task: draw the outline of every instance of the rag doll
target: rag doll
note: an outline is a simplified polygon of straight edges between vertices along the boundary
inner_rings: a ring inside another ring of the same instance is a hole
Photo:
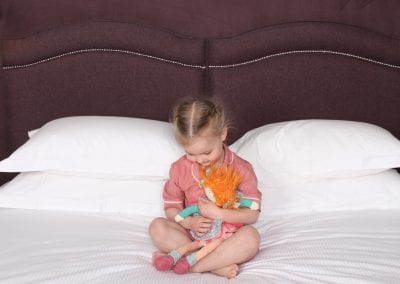
[[[219,219],[215,220],[211,229],[206,234],[199,236],[194,232],[190,231],[194,241],[172,251],[166,255],[159,256],[154,259],[154,264],[157,270],[162,271],[173,269],[175,273],[182,274],[188,272],[193,265],[210,253],[242,226],[242,224],[235,224],[227,223]],[[238,172],[231,167],[213,167],[206,170],[201,170],[199,186],[204,189],[206,197],[220,207],[228,209],[244,207],[254,210],[259,210],[259,204],[249,199],[242,198],[241,194],[237,189],[242,179]],[[199,215],[199,205],[194,205],[186,208],[175,216],[175,221],[178,222],[191,215]]]

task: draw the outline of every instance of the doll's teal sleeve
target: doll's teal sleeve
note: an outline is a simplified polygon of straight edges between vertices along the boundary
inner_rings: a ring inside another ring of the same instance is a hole
[[[199,209],[197,205],[193,205],[186,208],[181,211],[180,212],[180,213],[175,216],[175,220],[176,222],[180,222],[181,221],[187,217],[192,215],[196,213],[199,213]],[[243,207],[248,208],[252,210],[256,210],[259,209],[259,205],[251,199],[241,198],[240,201],[240,207]]]
[[[180,212],[180,213],[175,216],[175,220],[176,222],[180,222],[181,221],[187,217],[196,213],[199,213],[199,209],[197,205],[193,205],[186,208],[181,211]]]
[[[245,198],[241,198],[240,201],[240,207],[244,207],[248,208],[252,210],[258,210],[259,208],[259,207],[258,203],[257,203],[250,199]]]

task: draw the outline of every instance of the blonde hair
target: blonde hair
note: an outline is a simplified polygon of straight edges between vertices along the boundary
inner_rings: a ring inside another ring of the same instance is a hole
[[[187,98],[177,103],[173,111],[172,119],[175,129],[177,140],[184,145],[189,143],[192,138],[208,134],[218,136],[223,134],[224,128],[228,128],[228,122],[221,102],[211,98]]]

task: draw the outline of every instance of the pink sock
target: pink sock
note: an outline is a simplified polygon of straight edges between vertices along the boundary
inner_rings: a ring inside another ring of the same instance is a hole
[[[176,264],[173,269],[174,272],[178,274],[184,274],[188,272],[189,272],[190,268],[191,268],[191,264],[189,262],[186,257],[182,258],[181,258]]]
[[[154,258],[153,263],[155,267],[158,271],[165,271],[169,270],[173,267],[174,263],[174,260],[172,256],[168,255],[162,255]]]

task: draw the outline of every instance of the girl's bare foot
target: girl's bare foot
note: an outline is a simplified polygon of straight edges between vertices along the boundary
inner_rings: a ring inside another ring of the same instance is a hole
[[[235,278],[237,275],[239,270],[239,266],[236,264],[231,264],[231,265],[218,269],[211,271],[213,273],[219,276],[225,277],[229,279]]]

